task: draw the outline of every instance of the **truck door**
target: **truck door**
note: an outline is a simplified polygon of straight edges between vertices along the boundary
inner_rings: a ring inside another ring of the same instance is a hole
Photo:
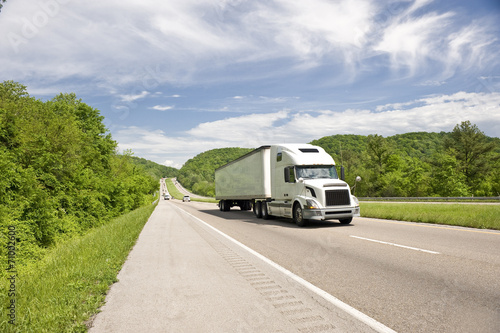
[[[288,166],[283,168],[283,173],[281,179],[283,180],[280,193],[284,201],[282,207],[281,205],[281,210],[282,216],[288,217],[292,217],[292,203],[295,193],[295,184],[296,180],[295,175],[295,170],[294,166]]]

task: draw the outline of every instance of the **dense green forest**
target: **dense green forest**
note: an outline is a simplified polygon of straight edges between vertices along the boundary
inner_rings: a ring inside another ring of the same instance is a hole
[[[176,177],[179,170],[175,168],[162,165],[156,163],[140,157],[132,156],[131,162],[136,165],[142,168],[144,171],[155,179]]]
[[[315,140],[310,143],[322,147],[333,157],[337,165],[345,167],[346,181],[353,187],[357,175],[363,180],[356,184],[355,195],[362,197],[416,197],[439,196],[445,197],[466,196],[500,196],[500,139],[488,137],[475,125],[467,121],[456,125],[452,132],[430,133],[424,132],[400,134],[388,137],[377,135],[334,135]],[[179,175],[180,182],[195,193],[208,196],[214,196],[214,169],[246,153],[248,149],[231,148],[233,149],[216,149],[201,154],[186,163],[181,169]],[[232,158],[230,152],[235,152]]]
[[[105,224],[112,218],[152,202],[159,178],[173,172],[167,168],[149,163],[128,154],[119,155],[116,151],[117,145],[103,124],[103,119],[98,110],[86,105],[73,94],[60,94],[48,101],[42,101],[28,95],[25,85],[6,80],[0,86],[0,258],[3,262],[7,255],[7,235],[15,233],[16,249],[16,260],[18,264],[41,258],[48,248],[60,242],[83,234],[90,229]]]
[[[338,165],[343,164],[346,171],[346,181],[352,186],[357,175],[363,179],[356,186],[356,195],[363,197],[411,197],[434,196],[450,197],[471,196],[500,196],[500,139],[487,137],[477,126],[466,121],[455,126],[452,132],[430,133],[424,132],[401,134],[385,138],[378,135],[361,136],[347,135],[337,135],[321,138],[310,143],[323,147],[334,159]]]

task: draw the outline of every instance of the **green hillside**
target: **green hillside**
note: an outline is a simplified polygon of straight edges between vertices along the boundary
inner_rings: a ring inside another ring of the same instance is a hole
[[[159,164],[148,160],[143,158],[132,156],[131,162],[138,166],[140,166],[144,171],[155,179],[176,177],[179,170],[175,168]]]
[[[222,148],[220,149],[215,149],[204,152],[187,161],[179,171],[177,178],[183,186],[189,189],[193,192],[197,194],[211,197],[215,196],[215,187],[214,183],[215,177],[215,169],[231,161],[236,159],[253,150],[254,149],[240,148]]]
[[[362,197],[388,197],[399,196],[403,197],[438,196],[448,197],[463,196],[500,196],[500,139],[485,136],[476,125],[464,121],[449,132],[434,133],[420,132],[401,134],[388,137],[377,135],[332,135],[315,140],[310,143],[323,147],[334,159],[338,166],[344,165],[346,173],[346,181],[353,187],[356,176],[361,176],[362,180],[356,187],[356,195]],[[214,196],[214,172],[216,168],[252,150],[251,149],[228,148],[224,149],[216,149],[203,153],[188,161],[179,172],[179,181],[186,187],[196,193],[209,196]]]
[[[84,234],[91,229],[106,224],[113,218],[152,202],[154,193],[158,188],[158,176],[152,177],[154,167],[148,162],[145,168],[134,162],[134,158],[127,154],[121,155],[116,152],[117,145],[104,125],[100,112],[84,103],[73,94],[60,94],[48,101],[44,102],[28,95],[25,85],[10,81],[0,83],[0,235],[8,235],[9,231],[15,234],[16,249],[16,263],[20,265],[38,260],[53,246]],[[7,237],[0,237],[0,260],[7,263]],[[162,174],[168,171],[158,167]]]
[[[500,196],[500,175],[499,171],[500,147],[500,139],[485,136],[477,127],[469,122],[464,122],[455,127],[452,132],[430,133],[424,132],[400,134],[385,138],[378,135],[361,136],[357,135],[334,135],[315,140],[310,143],[323,147],[334,159],[338,165],[343,164],[346,170],[346,181],[352,185],[356,176],[361,176],[363,181],[356,185],[356,195],[373,197],[386,196]]]

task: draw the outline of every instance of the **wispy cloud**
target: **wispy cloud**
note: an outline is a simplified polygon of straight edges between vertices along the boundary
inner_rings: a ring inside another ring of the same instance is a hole
[[[121,101],[126,102],[132,102],[137,100],[142,99],[146,97],[151,94],[147,91],[142,91],[141,93],[137,94],[119,95]]]
[[[1,58],[3,74],[20,79],[31,76],[45,77],[55,81],[71,76],[105,82],[113,86],[149,82],[161,83],[213,80],[213,75],[205,76],[207,69],[229,64],[239,64],[288,59],[279,66],[272,66],[274,71],[305,70],[322,65],[334,66],[338,75],[344,72],[352,79],[372,64],[370,59],[377,55],[388,55],[394,69],[408,69],[409,74],[416,75],[426,61],[438,61],[442,66],[443,76],[449,77],[459,68],[466,68],[484,61],[499,61],[492,58],[489,50],[496,41],[496,22],[485,20],[464,25],[457,29],[455,13],[431,11],[423,14],[419,11],[433,1],[415,1],[404,11],[389,11],[376,0],[344,0],[338,1],[312,0],[305,3],[281,0],[248,2],[232,1],[212,1],[200,2],[195,0],[154,2],[149,0],[139,2],[130,0],[84,3],[53,0],[56,5],[52,9],[34,0],[26,0],[23,5],[12,5],[2,11],[0,46],[4,52]],[[252,77],[255,71],[237,72]],[[148,69],[157,68],[160,63],[162,68],[151,73]],[[389,16],[384,20],[379,20],[381,15]],[[225,80],[234,80],[230,74]]]
[[[381,105],[372,110],[368,109],[348,109],[339,112],[328,110],[317,112],[292,112],[288,110],[264,114],[253,114],[202,123],[189,130],[182,137],[169,137],[162,131],[152,131],[137,127],[131,127],[120,130],[117,135],[121,148],[130,148],[142,154],[165,156],[175,161],[175,165],[180,165],[190,158],[206,150],[225,147],[257,147],[264,144],[309,142],[324,136],[339,134],[359,134],[363,135],[376,134],[387,136],[402,133],[424,131],[430,132],[451,131],[456,124],[469,119],[490,136],[500,133],[500,93],[470,93],[460,92],[450,95],[429,96],[425,98],[405,103]]]
[[[157,105],[150,108],[151,109],[152,109],[160,111],[165,111],[170,110],[174,108],[173,106],[167,106]]]

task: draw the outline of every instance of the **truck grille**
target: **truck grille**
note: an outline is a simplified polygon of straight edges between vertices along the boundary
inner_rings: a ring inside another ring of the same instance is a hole
[[[326,197],[326,205],[329,206],[333,206],[350,205],[350,201],[349,192],[348,190],[328,190],[330,191],[325,191]]]

